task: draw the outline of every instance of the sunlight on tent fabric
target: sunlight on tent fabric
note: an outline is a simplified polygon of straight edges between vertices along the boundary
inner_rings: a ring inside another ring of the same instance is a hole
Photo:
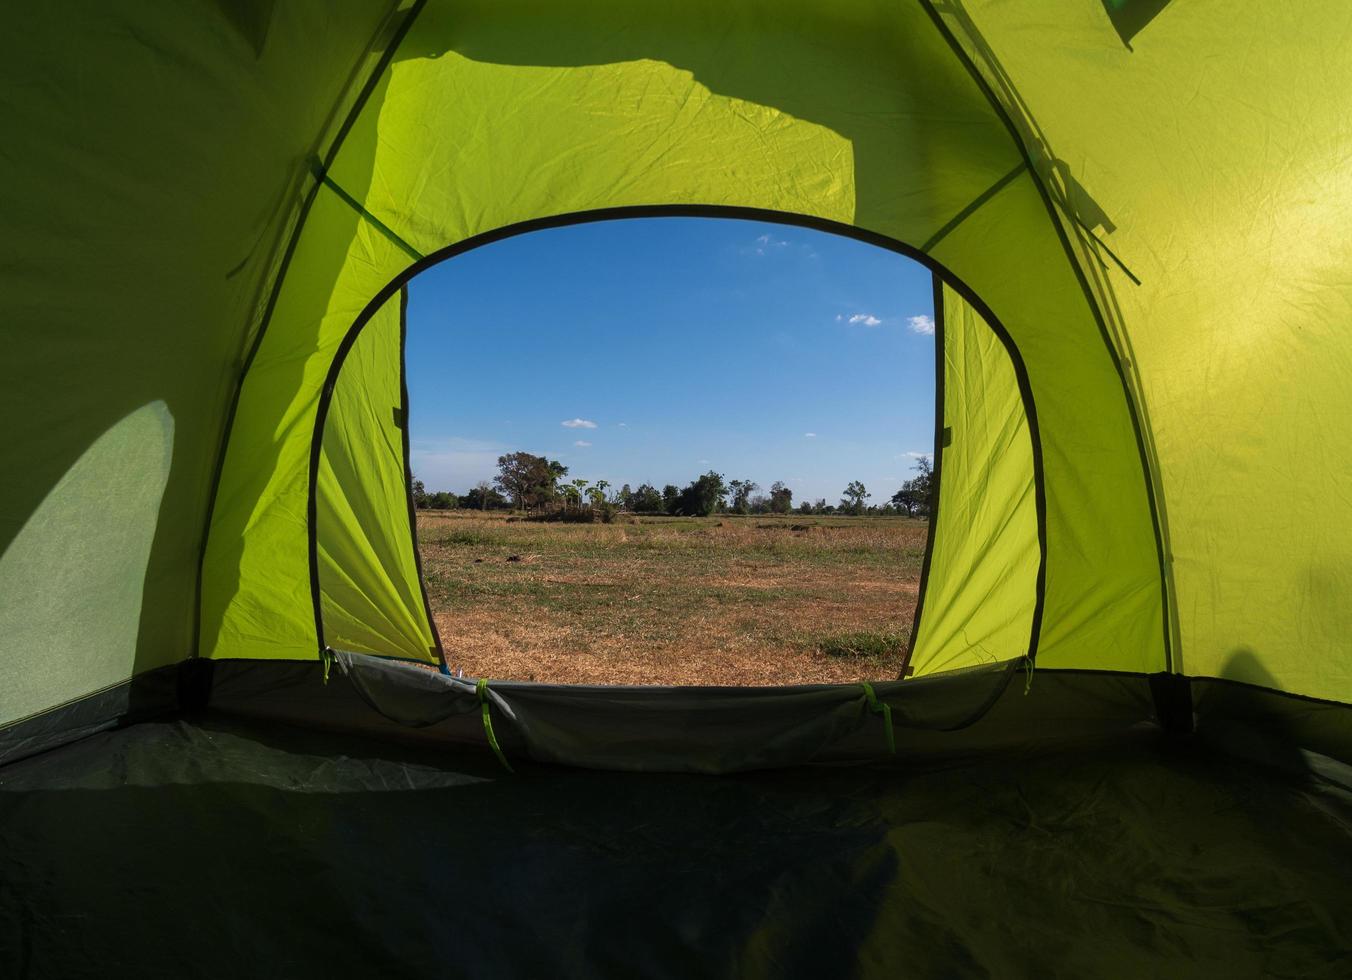
[[[173,454],[174,419],[164,401],[154,401],[132,412],[99,437],[59,480],[0,559],[0,686],[0,722],[20,718],[51,705],[105,688],[133,676],[145,576]]]

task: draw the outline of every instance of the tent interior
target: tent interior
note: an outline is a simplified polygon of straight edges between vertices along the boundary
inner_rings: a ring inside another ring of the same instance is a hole
[[[1352,11],[1336,0],[1236,10],[1221,0],[751,0],[640,4],[618,0],[59,0],[7,9],[0,163],[0,406],[0,965],[5,976],[430,974],[869,975],[877,973],[1346,976],[1352,966],[1352,511],[1352,330]],[[407,282],[428,265],[539,227],[661,214],[753,217],[845,234],[915,258],[934,273],[937,502],[906,672],[886,683],[773,688],[560,686],[450,676],[421,580],[410,481],[404,346]]]

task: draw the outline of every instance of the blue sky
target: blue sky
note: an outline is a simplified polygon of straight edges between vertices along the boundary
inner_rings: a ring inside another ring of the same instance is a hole
[[[413,470],[429,489],[464,492],[480,480],[493,478],[497,456],[519,449],[560,460],[575,477],[625,484],[683,485],[709,469],[767,487],[782,479],[798,500],[824,498],[835,503],[849,480],[860,479],[881,503],[912,475],[915,455],[932,450],[934,389],[932,286],[929,271],[907,258],[852,240],[796,227],[726,219],[656,218],[619,220],[532,233],[477,249],[422,272],[410,285],[407,349]]]

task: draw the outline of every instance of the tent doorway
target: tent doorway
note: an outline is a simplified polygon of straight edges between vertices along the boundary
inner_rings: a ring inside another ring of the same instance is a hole
[[[983,579],[1011,593],[997,624],[943,595],[922,657],[950,669],[1028,657],[1040,554],[1035,423],[1017,355],[990,315],[919,252],[862,234],[838,235],[816,222],[726,209],[651,214],[644,210],[521,229],[420,262],[359,319],[336,358],[315,442],[314,583],[319,631],[330,650],[440,662],[443,670],[545,683],[759,686],[891,679],[911,673],[928,570],[936,559],[950,581]],[[931,526],[943,453],[961,416],[953,529],[939,537]],[[969,514],[976,484],[1009,490],[1001,506]],[[960,329],[944,344],[943,307],[953,310]],[[962,397],[934,411],[947,386]]]
[[[663,217],[612,221],[540,231],[486,246],[423,272],[409,283],[407,334],[411,453],[424,579],[448,663],[470,675],[556,683],[765,685],[893,679],[908,649],[927,537],[935,400],[933,286],[930,271],[903,255],[824,231],[740,219]]]

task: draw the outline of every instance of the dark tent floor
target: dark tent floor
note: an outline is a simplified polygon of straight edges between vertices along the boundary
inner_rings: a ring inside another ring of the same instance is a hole
[[[1350,976],[1352,972],[1352,813],[1345,784],[1249,764],[1191,741],[1169,741],[1157,734],[941,769],[817,768],[716,777],[624,774],[528,767],[510,776],[491,758],[255,724],[163,722],[105,733],[0,770],[0,976],[35,976],[854,976]]]

